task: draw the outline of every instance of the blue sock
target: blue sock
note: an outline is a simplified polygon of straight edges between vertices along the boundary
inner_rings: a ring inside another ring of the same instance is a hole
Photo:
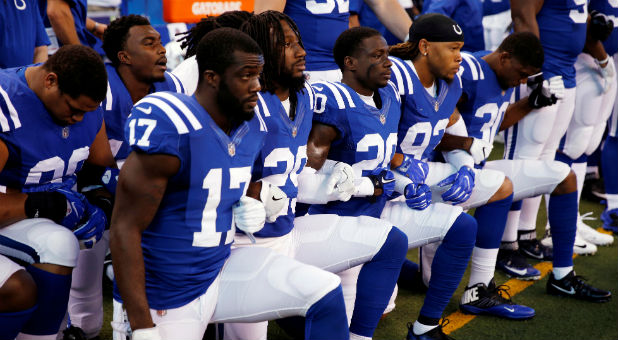
[[[404,259],[397,283],[401,287],[413,287],[417,281],[420,276],[420,267],[418,264],[411,261],[407,259]]]
[[[21,330],[23,325],[29,320],[32,314],[37,307],[36,305],[29,309],[23,311],[7,313],[0,313],[0,339],[14,339],[18,335]]]
[[[556,152],[555,159],[557,161],[558,161],[562,162],[566,164],[570,167],[574,161],[574,160],[565,154],[561,152]]]
[[[467,267],[470,256],[475,244],[477,231],[477,222],[473,217],[463,212],[456,220],[445,236],[442,243],[437,250],[432,265],[431,278],[424,302],[419,315],[429,318],[437,319],[441,317],[444,310],[458,286]]]
[[[28,266],[27,269],[37,285],[37,303],[38,307],[34,312],[29,320],[22,329],[22,333],[33,335],[50,335],[58,332],[67,310],[72,275],[61,275],[50,273],[32,266]]]
[[[357,280],[357,290],[354,310],[350,326],[350,332],[367,337],[372,337],[375,330],[392,294],[404,260],[408,247],[408,243],[407,236],[401,231],[394,226],[389,233],[384,244],[376,255],[368,262],[363,265]]]
[[[577,197],[577,190],[571,193],[560,195],[551,195],[548,208],[548,217],[551,229],[551,233],[553,245],[553,267],[566,267],[573,266],[573,246],[576,234],[578,210]]]
[[[477,247],[487,249],[495,249],[499,248],[506,224],[508,213],[512,206],[513,194],[501,200],[495,201],[476,208],[474,216],[477,222],[478,226],[476,245]]]
[[[609,194],[618,194],[618,137],[614,137],[608,136],[605,141],[602,152],[602,167],[606,193]]]
[[[510,211],[516,211],[521,210],[522,206],[522,200],[517,201],[511,203]]]
[[[338,287],[327,294],[311,306],[305,317],[305,339],[349,339],[349,332],[341,284]]]

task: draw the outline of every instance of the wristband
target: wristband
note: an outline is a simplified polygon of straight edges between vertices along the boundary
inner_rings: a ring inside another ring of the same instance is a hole
[[[63,194],[55,191],[50,192],[33,192],[29,193],[24,205],[25,214],[29,218],[47,218],[57,223],[60,223],[66,215],[67,209],[67,199]]]

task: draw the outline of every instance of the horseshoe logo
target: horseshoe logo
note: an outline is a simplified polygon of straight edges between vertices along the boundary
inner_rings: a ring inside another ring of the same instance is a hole
[[[463,33],[461,27],[460,29],[459,25],[453,25],[453,28],[455,32],[457,35],[461,35]]]
[[[14,3],[17,9],[20,10],[25,10],[26,6],[26,4],[25,0],[14,0]],[[21,5],[17,4],[20,2],[21,2]]]

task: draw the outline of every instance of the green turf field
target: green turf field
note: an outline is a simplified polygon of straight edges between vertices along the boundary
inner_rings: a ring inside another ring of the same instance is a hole
[[[485,316],[477,317],[449,334],[457,339],[481,340],[508,339],[553,340],[618,339],[618,302],[616,298],[607,303],[599,304],[545,295],[546,276],[516,295],[513,299],[518,303],[527,305],[536,309],[537,314],[533,319],[526,321],[511,321]],[[593,256],[581,256],[574,259],[577,274],[585,277],[597,287],[611,290],[615,294],[618,290],[618,247],[615,242],[611,247],[599,247],[598,253]],[[423,294],[413,292],[400,288],[396,308],[381,321],[374,336],[375,339],[405,339],[407,332],[406,324],[415,320],[423,301]],[[106,284],[104,295],[105,320],[100,339],[111,339],[111,328],[109,324],[111,317],[111,288]],[[461,316],[451,314],[457,311],[459,298],[463,291],[468,275],[467,273],[444,315],[455,325]],[[596,203],[581,201],[580,213],[592,211],[594,217],[599,217],[604,207]],[[537,235],[542,236],[545,224],[545,209],[542,203],[537,222]],[[290,339],[275,326],[270,326],[269,331],[269,340]],[[505,283],[509,278],[497,272],[495,279],[497,284]],[[500,156],[502,151],[501,144],[496,144],[492,159]],[[417,249],[409,250],[408,257],[416,263]],[[588,221],[595,228],[601,226],[601,220]],[[533,265],[539,261],[531,261]]]

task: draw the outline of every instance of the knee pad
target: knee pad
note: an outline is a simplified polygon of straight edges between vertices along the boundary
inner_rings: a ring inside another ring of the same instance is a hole
[[[58,226],[52,230],[49,230],[46,235],[38,250],[41,263],[47,263],[71,267],[75,267],[77,264],[77,260],[80,249],[78,241],[71,231],[63,227]]]

